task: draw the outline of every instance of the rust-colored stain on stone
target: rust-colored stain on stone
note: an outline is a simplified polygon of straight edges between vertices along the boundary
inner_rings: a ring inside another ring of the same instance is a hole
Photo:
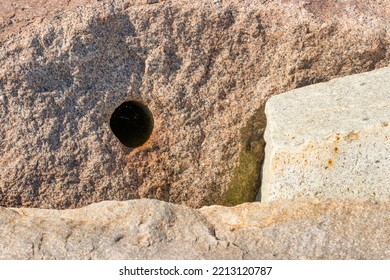
[[[345,141],[347,141],[349,143],[353,141],[355,141],[359,139],[360,137],[360,133],[358,132],[350,132],[344,137]]]

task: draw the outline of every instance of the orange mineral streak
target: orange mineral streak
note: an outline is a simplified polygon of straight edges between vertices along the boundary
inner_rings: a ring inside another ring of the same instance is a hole
[[[360,132],[349,132],[344,138],[344,140],[348,142],[349,143],[353,141],[355,141],[359,139],[360,137]]]

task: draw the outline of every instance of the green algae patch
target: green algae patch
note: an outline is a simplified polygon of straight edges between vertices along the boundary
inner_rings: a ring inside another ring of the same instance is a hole
[[[255,201],[257,193],[260,191],[262,175],[261,174],[262,165],[264,158],[264,151],[265,143],[263,136],[266,124],[266,117],[264,111],[265,104],[256,110],[255,114],[250,118],[247,124],[241,131],[241,141],[239,156],[239,163],[233,172],[232,179],[225,194],[222,199],[221,204],[227,206],[234,206],[246,202],[251,202]]]

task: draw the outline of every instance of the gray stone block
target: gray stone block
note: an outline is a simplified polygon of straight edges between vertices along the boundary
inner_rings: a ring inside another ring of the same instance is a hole
[[[390,199],[390,68],[385,68],[374,71],[350,76],[294,90],[270,98],[266,105],[267,127],[265,133],[266,147],[261,195],[257,200],[270,201],[278,199],[293,199],[301,197],[334,198],[369,198],[381,200]]]

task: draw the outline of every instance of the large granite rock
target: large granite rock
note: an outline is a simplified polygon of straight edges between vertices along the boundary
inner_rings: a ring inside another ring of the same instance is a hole
[[[103,200],[124,200],[143,197],[152,198],[198,207],[215,203],[229,205],[254,200],[260,184],[260,169],[264,143],[262,136],[264,125],[263,103],[268,96],[306,85],[385,66],[389,63],[389,1],[279,1],[247,0],[221,1],[217,0],[129,1],[120,0],[86,1],[80,0],[40,1],[0,1],[0,205],[53,208],[72,208]],[[125,101],[140,101],[150,109],[154,119],[154,129],[148,142],[136,149],[125,148],[110,129],[110,118],[115,109]]]
[[[0,207],[0,259],[390,259],[390,202],[329,201],[321,202],[317,201],[285,202],[267,204],[249,203],[234,207],[210,206],[197,210],[160,201],[143,199],[123,202],[102,202],[79,209],[51,210],[24,208],[14,209]]]
[[[303,197],[310,198],[370,198],[384,200],[390,199],[390,77],[390,68],[385,68],[362,74],[354,75],[290,91],[270,98],[266,105],[267,127],[264,135],[266,142],[265,156],[261,194],[261,201],[267,201],[281,199],[291,199]]]

